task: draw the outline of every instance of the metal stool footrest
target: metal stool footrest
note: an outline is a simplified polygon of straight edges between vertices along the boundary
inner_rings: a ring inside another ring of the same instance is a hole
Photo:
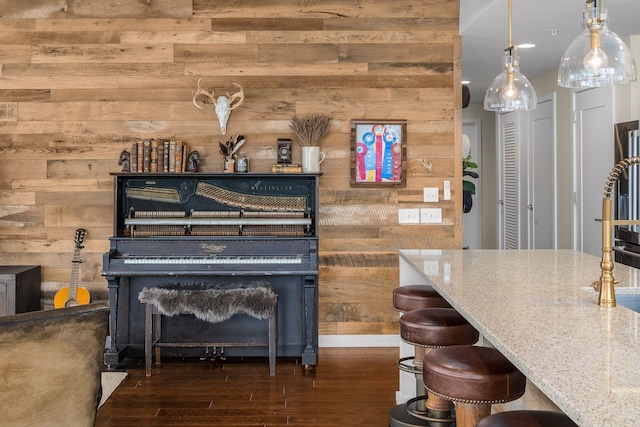
[[[436,413],[428,410],[429,409],[420,409],[425,407],[422,402],[427,400],[427,395],[423,395],[408,400],[405,404],[406,411],[412,416],[430,422],[430,425],[434,427],[442,427],[455,426],[456,419],[455,416],[455,410],[450,412],[449,411]]]
[[[409,357],[401,358],[396,361],[396,366],[402,371],[418,375],[422,374],[422,370],[411,363],[411,364],[405,362],[413,361],[415,357],[411,356]]]

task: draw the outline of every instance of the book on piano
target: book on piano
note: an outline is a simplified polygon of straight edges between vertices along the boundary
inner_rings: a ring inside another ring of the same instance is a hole
[[[300,165],[296,164],[274,164],[272,167],[272,172],[275,173],[301,173],[302,169]]]

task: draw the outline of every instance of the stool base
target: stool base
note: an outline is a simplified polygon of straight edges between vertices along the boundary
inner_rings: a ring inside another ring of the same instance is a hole
[[[404,404],[400,404],[393,407],[389,412],[389,427],[417,427],[430,426],[430,422],[414,417],[407,413],[406,409]]]
[[[390,422],[389,427],[418,427],[422,426],[439,427],[455,427],[455,418],[452,418],[450,412],[436,414],[420,408],[425,406],[421,402],[426,399],[426,396],[420,396],[410,400],[407,403],[394,406],[389,412]]]
[[[441,406],[441,409],[435,409],[430,405],[435,397],[437,401],[437,396],[424,394],[410,399],[405,404],[405,409],[407,413],[413,417],[428,421],[432,427],[447,427],[456,425],[456,419],[454,411],[455,407],[453,403],[448,401],[442,400],[437,403],[445,403],[447,406]]]

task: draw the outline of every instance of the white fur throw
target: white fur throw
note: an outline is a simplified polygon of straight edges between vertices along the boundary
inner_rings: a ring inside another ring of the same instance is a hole
[[[178,314],[192,314],[199,319],[214,323],[226,320],[237,314],[246,314],[259,319],[265,319],[269,317],[276,307],[277,294],[267,286],[267,282],[257,282],[230,288],[208,287],[204,286],[188,287],[159,287],[143,288],[139,295],[139,300],[144,303],[153,304],[161,314],[172,316]]]

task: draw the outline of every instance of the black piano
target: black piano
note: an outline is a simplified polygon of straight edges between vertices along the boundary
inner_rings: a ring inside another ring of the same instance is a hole
[[[144,352],[145,306],[137,300],[143,287],[210,285],[231,287],[255,281],[267,282],[278,294],[277,317],[277,357],[301,357],[303,365],[315,365],[317,361],[318,331],[318,227],[317,223],[319,174],[289,174],[115,173],[114,235],[110,240],[110,251],[104,255],[102,273],[108,281],[111,312],[110,322],[111,340],[105,355],[105,364],[113,369],[126,357],[142,356]],[[237,315],[222,323],[210,323],[186,316],[162,316],[163,340],[175,342],[257,342],[267,336],[267,323],[246,315]],[[163,348],[163,354],[171,356],[212,356],[216,354],[232,357],[268,356],[267,347],[240,346],[221,349]]]

